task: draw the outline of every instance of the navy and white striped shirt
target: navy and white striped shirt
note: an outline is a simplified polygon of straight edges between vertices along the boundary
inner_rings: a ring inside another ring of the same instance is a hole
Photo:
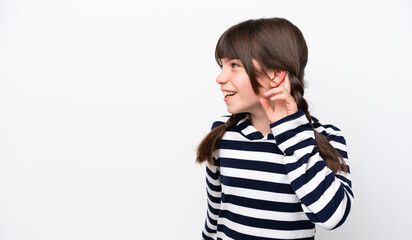
[[[314,239],[315,229],[315,224],[330,230],[340,226],[348,216],[353,198],[349,173],[340,172],[336,174],[331,171],[320,156],[315,141],[313,129],[330,138],[330,143],[339,151],[348,165],[345,139],[339,129],[331,125],[321,125],[317,119],[313,118],[313,127],[309,123],[303,111],[299,111],[280,120],[270,125],[271,131],[268,135],[264,136],[253,127],[248,116],[240,121],[237,126],[227,129],[222,138],[219,150],[214,153],[215,166],[206,165],[206,174],[208,205],[207,215],[204,229],[202,235],[204,240],[217,239],[253,240],[294,239]],[[228,117],[223,117],[213,124],[212,128],[225,123]]]

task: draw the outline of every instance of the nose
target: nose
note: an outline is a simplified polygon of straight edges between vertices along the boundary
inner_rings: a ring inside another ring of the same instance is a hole
[[[218,76],[216,78],[216,82],[219,84],[224,84],[228,82],[228,79],[226,73],[225,75],[223,69]]]

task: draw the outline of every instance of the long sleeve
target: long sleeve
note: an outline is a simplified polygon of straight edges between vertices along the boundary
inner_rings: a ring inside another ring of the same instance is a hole
[[[317,148],[313,129],[302,110],[299,111],[276,122],[271,124],[271,129],[278,147],[284,154],[285,168],[292,187],[299,199],[303,210],[310,220],[310,221],[327,229],[334,229],[341,225],[345,220],[349,213],[353,199],[353,193],[351,187],[350,173],[340,172],[335,174],[328,168],[326,163],[321,157]],[[331,125],[322,125],[318,123],[313,125],[316,131],[327,136],[330,140],[331,145],[337,149],[347,163],[346,143],[342,133],[339,129]]]
[[[219,213],[220,204],[221,198],[221,191],[220,174],[218,164],[214,166],[210,165],[211,164],[206,164],[206,178],[207,200],[208,206],[207,210],[207,214],[204,227],[202,234],[202,238],[205,240],[209,240],[216,239],[217,225],[217,221]]]

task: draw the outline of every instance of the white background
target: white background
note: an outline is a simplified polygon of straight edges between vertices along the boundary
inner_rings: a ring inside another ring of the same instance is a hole
[[[347,138],[355,198],[353,208],[346,223],[340,228],[331,232],[318,229],[317,239],[407,239],[410,234],[411,220],[411,163],[412,109],[411,105],[412,5],[409,1],[301,1],[178,1],[90,0],[63,1],[47,0],[0,0],[0,240],[145,239],[199,239],[206,211],[204,165],[194,164],[196,145],[209,130],[214,118],[227,113],[219,88],[214,79],[220,70],[214,60],[214,47],[220,35],[230,26],[246,19],[275,16],[287,18],[302,30],[309,48],[309,60],[306,70],[307,87],[306,92],[312,114],[325,123],[332,123],[343,130]]]

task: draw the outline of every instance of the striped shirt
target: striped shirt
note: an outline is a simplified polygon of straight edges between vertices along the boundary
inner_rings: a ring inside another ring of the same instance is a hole
[[[219,149],[213,154],[215,165],[206,164],[206,183],[208,203],[207,215],[202,235],[204,240],[217,239],[253,240],[294,239],[314,239],[315,231],[315,224],[328,229],[333,229],[341,225],[348,216],[353,198],[349,173],[340,172],[336,174],[331,171],[320,156],[315,140],[313,129],[328,137],[330,144],[338,150],[348,165],[345,139],[341,131],[332,125],[323,125],[313,116],[313,128],[301,110],[270,125],[271,131],[268,135],[264,136],[253,127],[248,116],[243,119],[234,127],[228,128],[222,138]],[[212,129],[226,122],[229,117],[222,117],[212,125]]]

